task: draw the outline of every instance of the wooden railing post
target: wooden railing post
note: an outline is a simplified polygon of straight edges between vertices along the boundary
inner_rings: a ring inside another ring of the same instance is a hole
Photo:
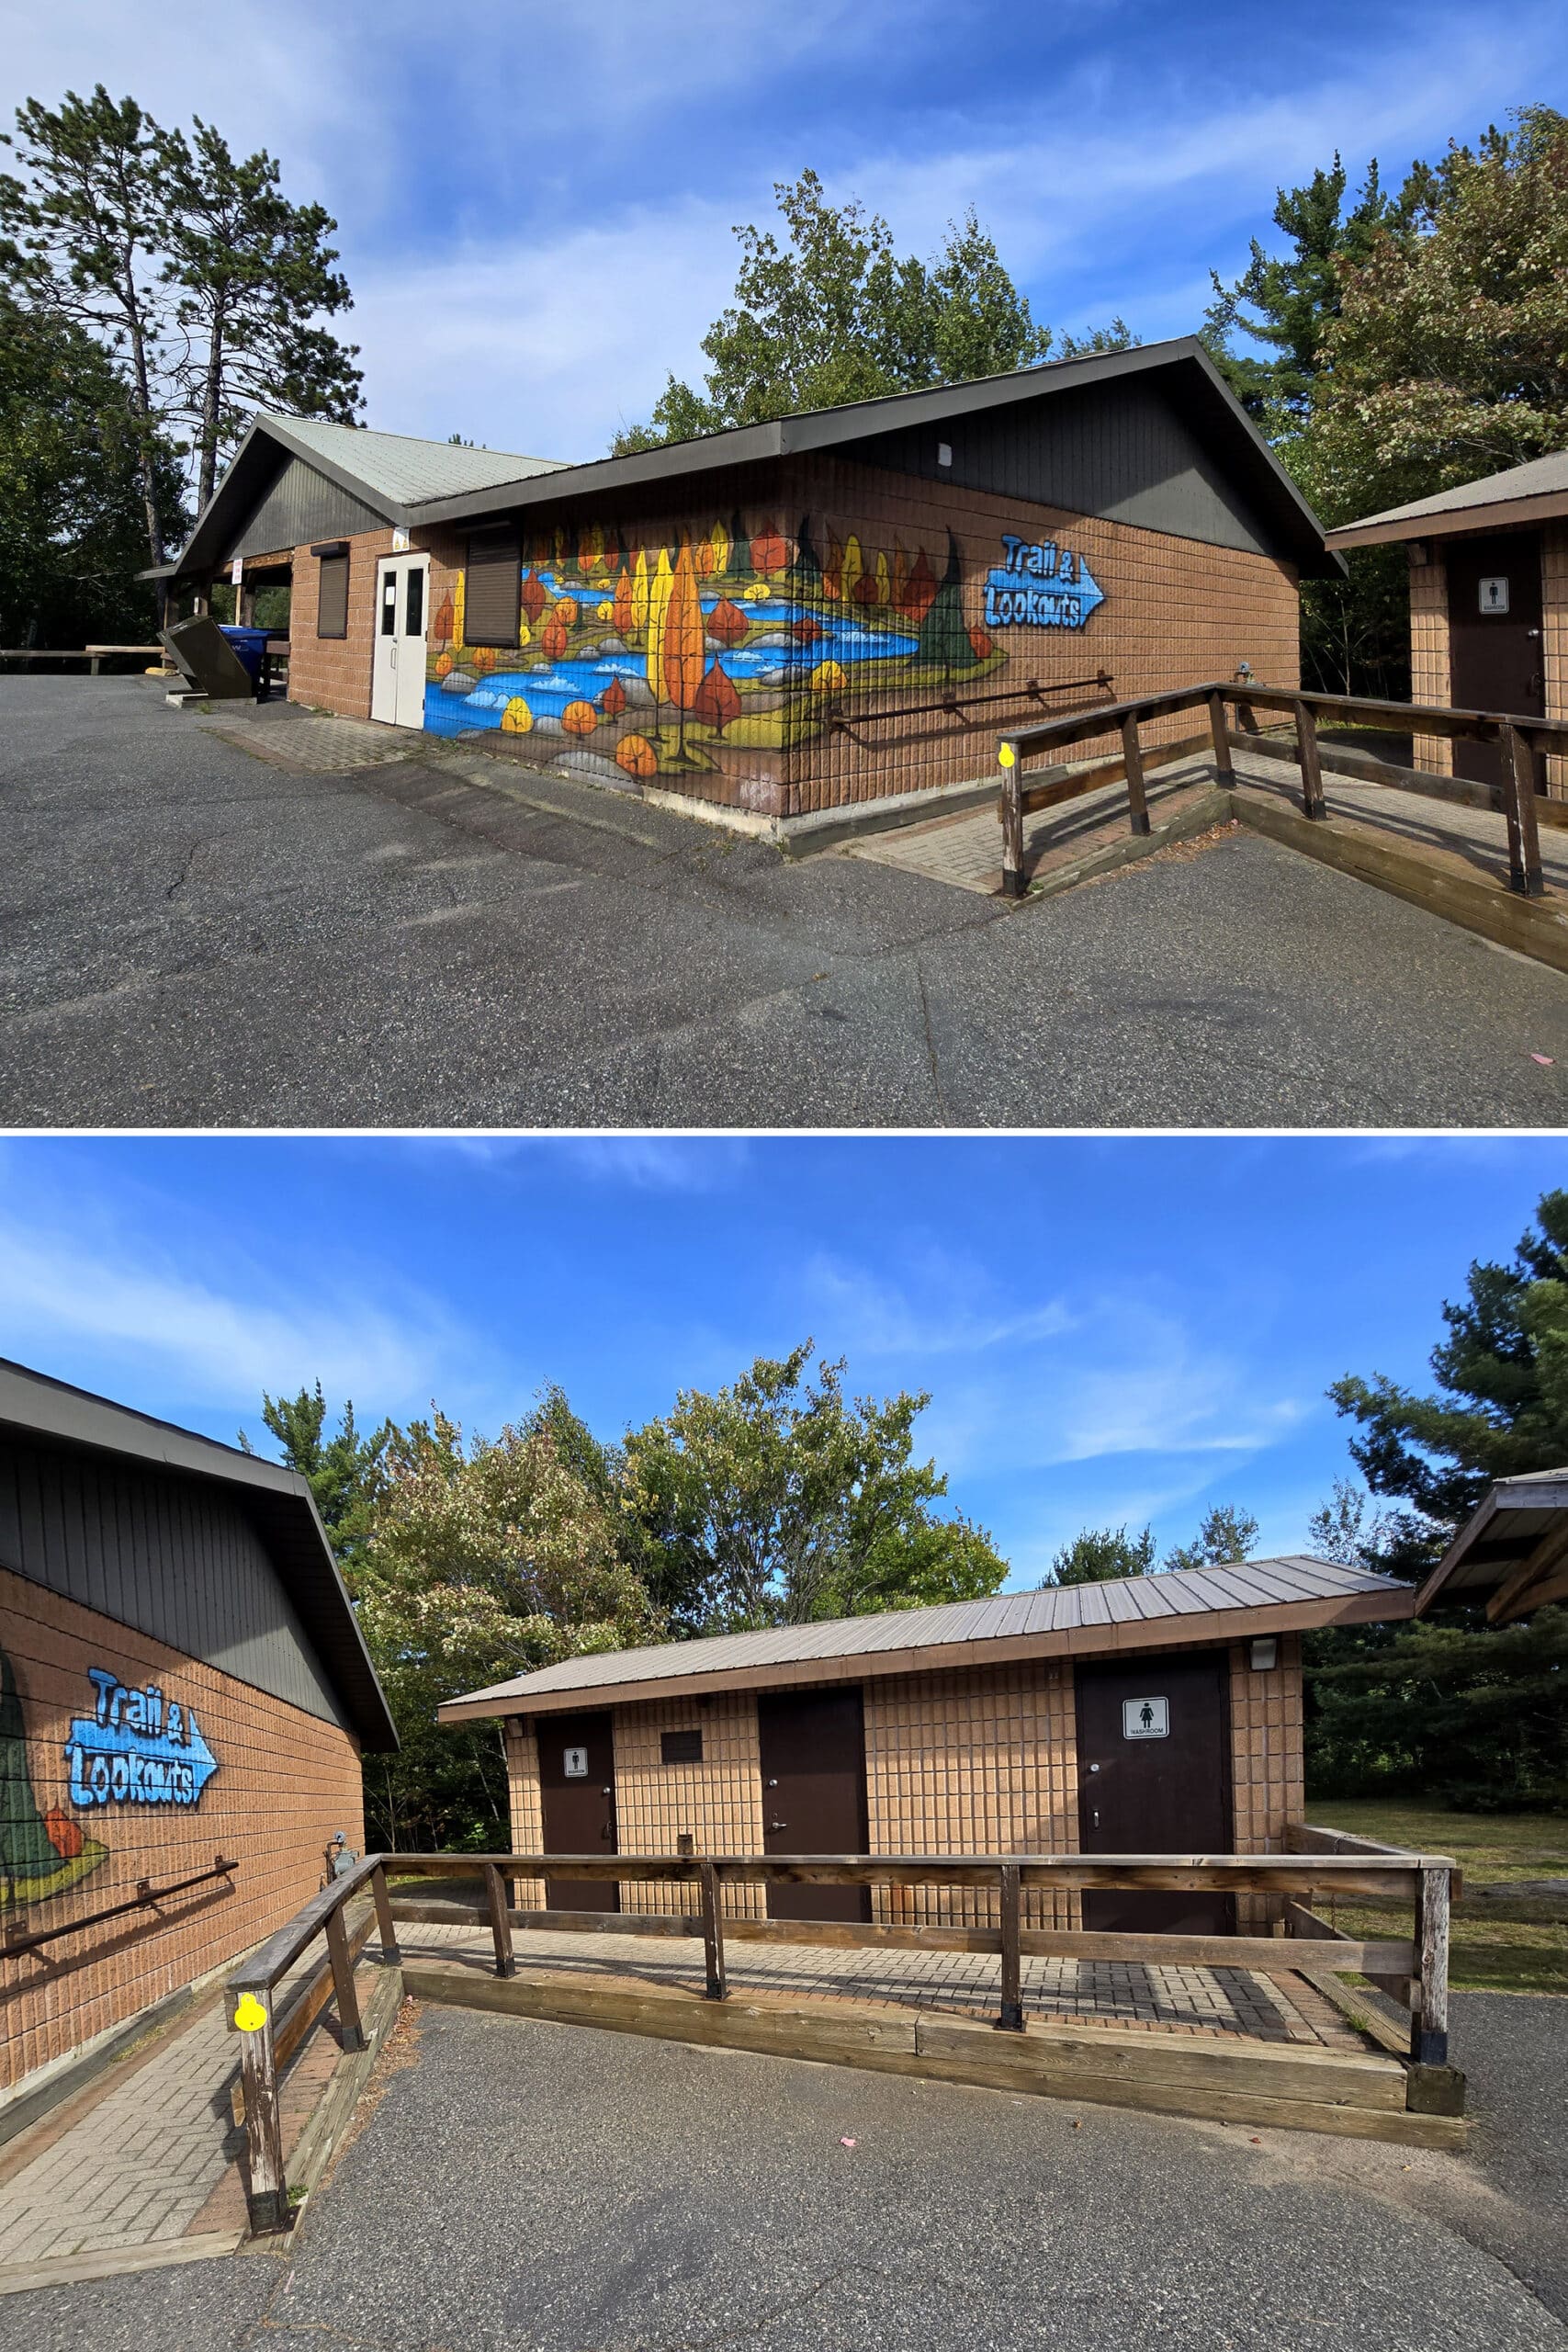
[[[1206,697],[1209,713],[1216,768],[1220,783],[1229,787],[1235,784],[1234,763],[1225,722],[1224,696],[1220,690],[1214,689]]]
[[[384,1869],[378,1864],[373,1873],[371,1882],[383,1961],[389,1964],[400,1964],[401,1956],[390,1907],[389,1896]]]
[[[719,1871],[714,1860],[705,1859],[700,1861],[701,1911],[706,1977],[705,1998],[721,2001],[728,1997],[722,1917],[719,1905]]]
[[[290,2221],[270,2012],[271,1988],[265,1988],[265,1997],[244,1991],[237,1996],[233,2018],[241,2039],[241,2066],[247,2152],[247,2206],[251,2231],[256,2234],[287,2231]]]
[[[999,1871],[1001,1973],[999,2030],[1023,2031],[1023,2017],[1021,1997],[1020,1868],[1016,1862],[1002,1863]]]
[[[494,1863],[485,1863],[484,1872],[489,1915],[495,1950],[495,1973],[500,1978],[512,1978],[515,1971],[507,1890],[502,1872]]]
[[[1025,895],[1022,775],[1015,746],[1006,740],[998,748],[998,759],[1002,771],[1000,814],[1003,835],[1002,877],[1003,896],[1018,899]]]
[[[1138,720],[1135,712],[1129,712],[1122,720],[1122,732],[1128,794],[1131,831],[1136,835],[1148,835],[1151,829],[1146,802],[1145,773],[1140,743]]]
[[[1416,1990],[1418,2004],[1412,2016],[1411,2056],[1414,2063],[1440,2066],[1448,2064],[1449,1945],[1450,1900],[1450,1873],[1446,1867],[1423,1868],[1419,1875],[1416,1926],[1418,1975]]]
[[[1298,759],[1301,773],[1303,814],[1310,820],[1325,820],[1327,814],[1324,796],[1315,718],[1303,700],[1294,704],[1294,720],[1297,737]]]
[[[1507,818],[1510,861],[1510,887],[1518,894],[1535,898],[1545,894],[1540,856],[1532,750],[1517,729],[1505,721],[1501,732],[1504,804]]]
[[[365,2046],[355,1981],[354,1959],[350,1950],[342,1903],[330,1913],[325,1922],[325,1936],[332,1970],[344,2051],[357,2052]]]

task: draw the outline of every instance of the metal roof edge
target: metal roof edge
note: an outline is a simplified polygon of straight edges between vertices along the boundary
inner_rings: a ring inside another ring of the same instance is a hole
[[[457,493],[421,503],[407,518],[421,525],[469,519],[547,502],[547,495],[587,496],[607,489],[632,488],[679,479],[684,474],[765,461],[781,456],[783,420],[726,431],[639,451],[588,460],[469,492]]]
[[[691,1662],[702,1643],[674,1642],[667,1645],[671,1670],[660,1676],[533,1689],[531,1674],[440,1702],[435,1713],[441,1724],[609,1704],[641,1705],[682,1693],[699,1695],[705,1685],[748,1690],[793,1683],[919,1674],[1070,1654],[1178,1646],[1227,1640],[1244,1629],[1289,1632],[1333,1623],[1394,1622],[1415,1614],[1415,1588],[1403,1580],[1368,1571],[1368,1579],[1322,1595],[1284,1597],[1144,1618],[1111,1618],[1005,1635],[970,1636],[940,1643],[767,1659],[743,1665],[697,1667]]]
[[[1568,514],[1568,488],[1476,502],[1469,505],[1414,511],[1411,507],[1392,509],[1336,528],[1325,536],[1330,549],[1457,537],[1497,527],[1554,519]]]

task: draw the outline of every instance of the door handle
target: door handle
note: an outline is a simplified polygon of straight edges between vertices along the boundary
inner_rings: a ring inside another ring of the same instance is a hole
[[[1091,1826],[1098,1831],[1100,1825],[1100,1814],[1098,1809],[1093,1809],[1091,1813]]]
[[[769,1821],[767,1826],[770,1834],[780,1832],[787,1828],[788,1825],[786,1821],[774,1818]]]
[[[604,1826],[600,1833],[602,1839],[607,1841],[611,1839],[614,1834],[614,1828],[613,1824],[607,1821]]]

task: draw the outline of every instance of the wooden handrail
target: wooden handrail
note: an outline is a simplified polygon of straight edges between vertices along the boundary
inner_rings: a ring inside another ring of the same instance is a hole
[[[1112,704],[1008,731],[997,739],[1002,777],[998,808],[1003,833],[1003,895],[1016,899],[1025,895],[1023,819],[1032,808],[1053,805],[1063,796],[1059,783],[1029,789],[1022,775],[1024,760],[1117,733],[1122,737],[1132,831],[1148,831],[1138,729],[1147,722],[1205,706],[1209,713],[1216,768],[1223,786],[1235,785],[1232,741],[1245,742],[1247,729],[1234,733],[1226,721],[1226,707],[1234,705],[1239,722],[1262,710],[1281,713],[1294,721],[1303,781],[1303,809],[1311,820],[1325,820],[1316,729],[1325,721],[1359,726],[1371,731],[1431,734],[1500,745],[1502,755],[1501,801],[1508,830],[1510,888],[1526,897],[1544,895],[1531,753],[1568,752],[1568,720],[1350,696],[1259,684],[1232,677]]]
[[[588,1924],[599,1934],[615,1931],[604,1916],[517,1912],[506,1899],[507,1880],[541,1877],[693,1886],[698,1899],[694,1912],[659,1924],[659,1932],[701,1937],[705,1998],[727,2000],[726,1930],[755,1939],[779,1924],[791,1942],[882,1943],[998,1952],[1002,1963],[998,2030],[1024,2030],[1021,1959],[1038,1955],[1139,1962],[1273,1968],[1314,1965],[1412,1983],[1412,2059],[1437,2065],[1446,2062],[1449,1893],[1456,1867],[1450,1858],[1346,1841],[1355,1850],[1276,1855],[800,1855],[380,1853],[368,1855],[320,1893],[241,1965],[230,1981],[231,2019],[242,2043],[251,2223],[254,2233],[286,2230],[291,2220],[281,2134],[277,2074],[323,2007],[331,1976],[345,2050],[363,2046],[353,1962],[369,1934],[367,1919],[349,1934],[344,1906],[368,1885],[373,1895],[383,1963],[400,1960],[389,1877],[480,1880],[484,1907],[437,1906],[491,1929],[498,1976],[514,1973],[513,1924]],[[1280,1895],[1405,1895],[1416,1908],[1414,1938],[1362,1939],[1298,1930],[1321,1924],[1300,1905],[1295,1936],[1201,1935],[1025,1928],[1023,1894],[1099,1888],[1252,1892]],[[726,1922],[722,1907],[725,1884],[949,1885],[994,1891],[1000,1923],[995,1928],[883,1929],[837,1922]],[[273,2017],[273,1988],[320,1935],[328,1953],[280,2018]],[[653,1932],[652,1922],[632,1916],[624,1932]],[[1331,1838],[1336,1833],[1296,1831],[1292,1836]]]

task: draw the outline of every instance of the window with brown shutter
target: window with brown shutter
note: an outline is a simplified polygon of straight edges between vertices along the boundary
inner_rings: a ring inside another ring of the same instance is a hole
[[[321,639],[345,639],[348,632],[348,603],[349,559],[346,552],[321,557],[319,567],[317,636]]]
[[[520,613],[520,541],[515,531],[472,536],[468,543],[463,637],[470,646],[516,648]]]

